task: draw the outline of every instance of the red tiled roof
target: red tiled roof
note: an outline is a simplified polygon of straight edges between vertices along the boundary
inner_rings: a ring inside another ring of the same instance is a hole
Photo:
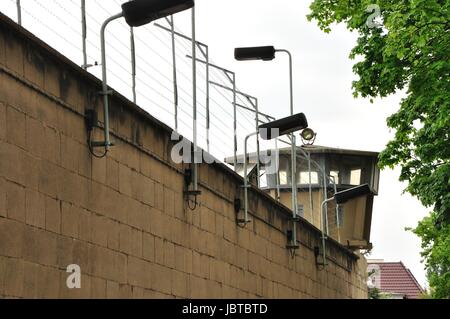
[[[422,288],[413,275],[410,270],[406,268],[402,262],[385,262],[381,263],[374,263],[380,267],[381,291],[383,292],[400,294],[405,295],[409,299],[417,299],[423,291]]]

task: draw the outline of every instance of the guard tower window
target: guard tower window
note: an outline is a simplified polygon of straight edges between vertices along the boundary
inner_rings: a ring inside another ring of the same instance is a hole
[[[328,169],[330,176],[334,177],[336,184],[344,186],[356,186],[367,183],[373,188],[375,188],[372,175],[374,170],[372,160],[370,157],[334,154],[333,155],[327,155]]]
[[[339,184],[340,183],[339,176],[339,171],[330,171],[330,175],[336,184]]]
[[[305,158],[297,161],[297,184],[303,186],[309,185],[310,181],[309,170],[308,162]],[[314,185],[318,185],[319,183],[319,174],[316,169],[315,165],[311,165],[311,184]]]
[[[290,183],[291,178],[290,177],[290,164],[289,162],[290,158],[284,156],[280,156],[279,161],[279,167],[280,173],[279,171],[280,177],[280,185],[289,185]]]
[[[361,169],[355,169],[357,170],[352,170],[350,174],[350,185],[354,185],[356,186],[361,184]]]
[[[309,185],[310,181],[309,180],[309,172],[307,171],[301,171],[299,175],[298,182],[298,184],[303,185]],[[318,172],[311,171],[311,184],[319,184],[319,179]]]
[[[288,184],[288,180],[287,171],[284,170],[280,170],[280,185],[286,185]]]
[[[354,155],[350,151],[329,149],[326,153],[312,148],[311,157],[312,162],[311,167],[311,184],[315,187],[321,187],[324,180],[322,172],[323,169],[331,179],[329,187],[333,187],[333,180],[339,189],[343,189],[368,183],[376,195],[378,191],[379,175],[377,153],[359,154],[356,150]],[[291,169],[290,165],[291,157],[289,153],[281,152],[279,159],[279,176],[280,186],[286,187],[291,185]],[[308,160],[299,155],[297,162],[297,174],[296,179],[299,187],[307,187],[310,181]],[[268,164],[261,166],[261,173],[263,173],[261,180],[261,188],[275,189],[277,185],[277,174],[269,169]],[[322,170],[316,168],[319,164]]]

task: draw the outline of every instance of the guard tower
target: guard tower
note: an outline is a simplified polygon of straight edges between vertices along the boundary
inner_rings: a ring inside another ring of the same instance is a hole
[[[298,207],[297,215],[307,220],[316,227],[325,231],[327,235],[353,250],[371,249],[370,236],[373,204],[374,196],[378,195],[380,171],[378,167],[378,153],[309,145],[297,148],[297,163],[296,176]],[[260,152],[260,162],[259,185],[261,189],[289,208],[291,208],[292,185],[291,170],[291,148]],[[345,204],[337,205],[333,202],[327,203],[322,210],[322,203],[333,196],[337,192],[365,184],[369,185],[372,192],[370,195],[349,201]],[[258,185],[257,172],[257,154],[248,154],[249,168],[249,180],[254,186]],[[243,176],[243,156],[239,156],[236,171]],[[228,157],[225,162],[232,165],[233,159]]]

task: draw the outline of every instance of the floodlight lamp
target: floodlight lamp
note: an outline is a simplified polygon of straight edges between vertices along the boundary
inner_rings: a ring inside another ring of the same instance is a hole
[[[368,184],[364,184],[359,186],[342,191],[336,193],[334,197],[337,204],[343,204],[349,201],[350,200],[360,197],[366,196],[372,194],[372,192]]]
[[[278,120],[274,121],[264,124],[259,127],[259,133],[261,138],[265,140],[269,140],[298,131],[304,129],[308,127],[308,123],[305,114],[300,113],[295,115],[294,115]]]
[[[134,0],[122,4],[123,16],[130,27],[138,27],[149,23],[155,20],[192,8],[194,5],[194,0]]]
[[[235,59],[239,61],[256,60],[258,60],[269,61],[274,59],[276,50],[273,46],[264,46],[260,47],[254,47],[236,48],[235,51]]]
[[[301,134],[302,139],[306,141],[310,141],[314,139],[316,135],[316,134],[312,129],[308,128],[304,129]]]
[[[303,130],[301,134],[300,135],[304,146],[305,145],[313,145],[317,136],[317,132],[316,134],[311,128],[305,128],[307,129]]]

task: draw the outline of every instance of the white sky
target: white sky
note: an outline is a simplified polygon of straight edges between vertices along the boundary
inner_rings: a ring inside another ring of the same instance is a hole
[[[209,45],[211,59],[218,65],[236,72],[238,87],[246,93],[258,97],[261,111],[279,118],[289,115],[289,91],[287,58],[280,53],[273,62],[238,62],[234,60],[233,49],[240,46],[273,45],[277,48],[290,50],[294,58],[295,111],[306,113],[311,127],[319,133],[316,144],[321,145],[380,152],[392,136],[386,125],[386,118],[398,109],[402,94],[377,100],[371,105],[368,100],[352,98],[351,82],[357,78],[352,72],[353,61],[347,59],[357,37],[340,25],[333,28],[333,32],[328,35],[319,30],[315,23],[306,21],[310,0],[293,1],[285,0],[270,1],[266,0],[197,0],[197,40]],[[375,199],[371,240],[375,247],[370,257],[390,261],[403,261],[423,286],[426,282],[420,252],[420,240],[414,235],[405,231],[404,227],[413,227],[429,212],[415,199],[402,193],[405,186],[398,182],[399,171],[382,171],[379,196]],[[138,53],[138,104],[154,116],[173,127],[172,82],[170,39],[169,34],[152,25],[136,29],[136,45]],[[79,0],[22,0],[24,26],[78,64],[82,64],[81,57]],[[124,21],[116,21],[108,29],[108,54],[109,84],[127,97],[131,98],[129,67],[129,31]],[[211,89],[212,135],[211,153],[219,158],[232,155],[232,124],[230,94]],[[190,138],[191,108],[190,61],[184,56],[189,53],[189,42],[177,39],[180,94],[180,132]],[[121,0],[88,0],[88,54],[90,63],[99,60],[98,31],[101,23],[107,16],[119,12]],[[252,114],[239,111],[239,152],[245,133],[254,132]],[[200,145],[205,147],[204,136],[205,96],[204,87],[199,90],[199,117]],[[175,16],[177,29],[190,37],[190,14],[186,12]],[[0,11],[16,20],[15,0],[3,0],[0,4]],[[211,80],[226,84],[226,78],[215,71]],[[205,70],[199,65],[199,87],[204,80]],[[89,70],[99,77],[99,66]],[[157,21],[165,26],[166,21]]]

